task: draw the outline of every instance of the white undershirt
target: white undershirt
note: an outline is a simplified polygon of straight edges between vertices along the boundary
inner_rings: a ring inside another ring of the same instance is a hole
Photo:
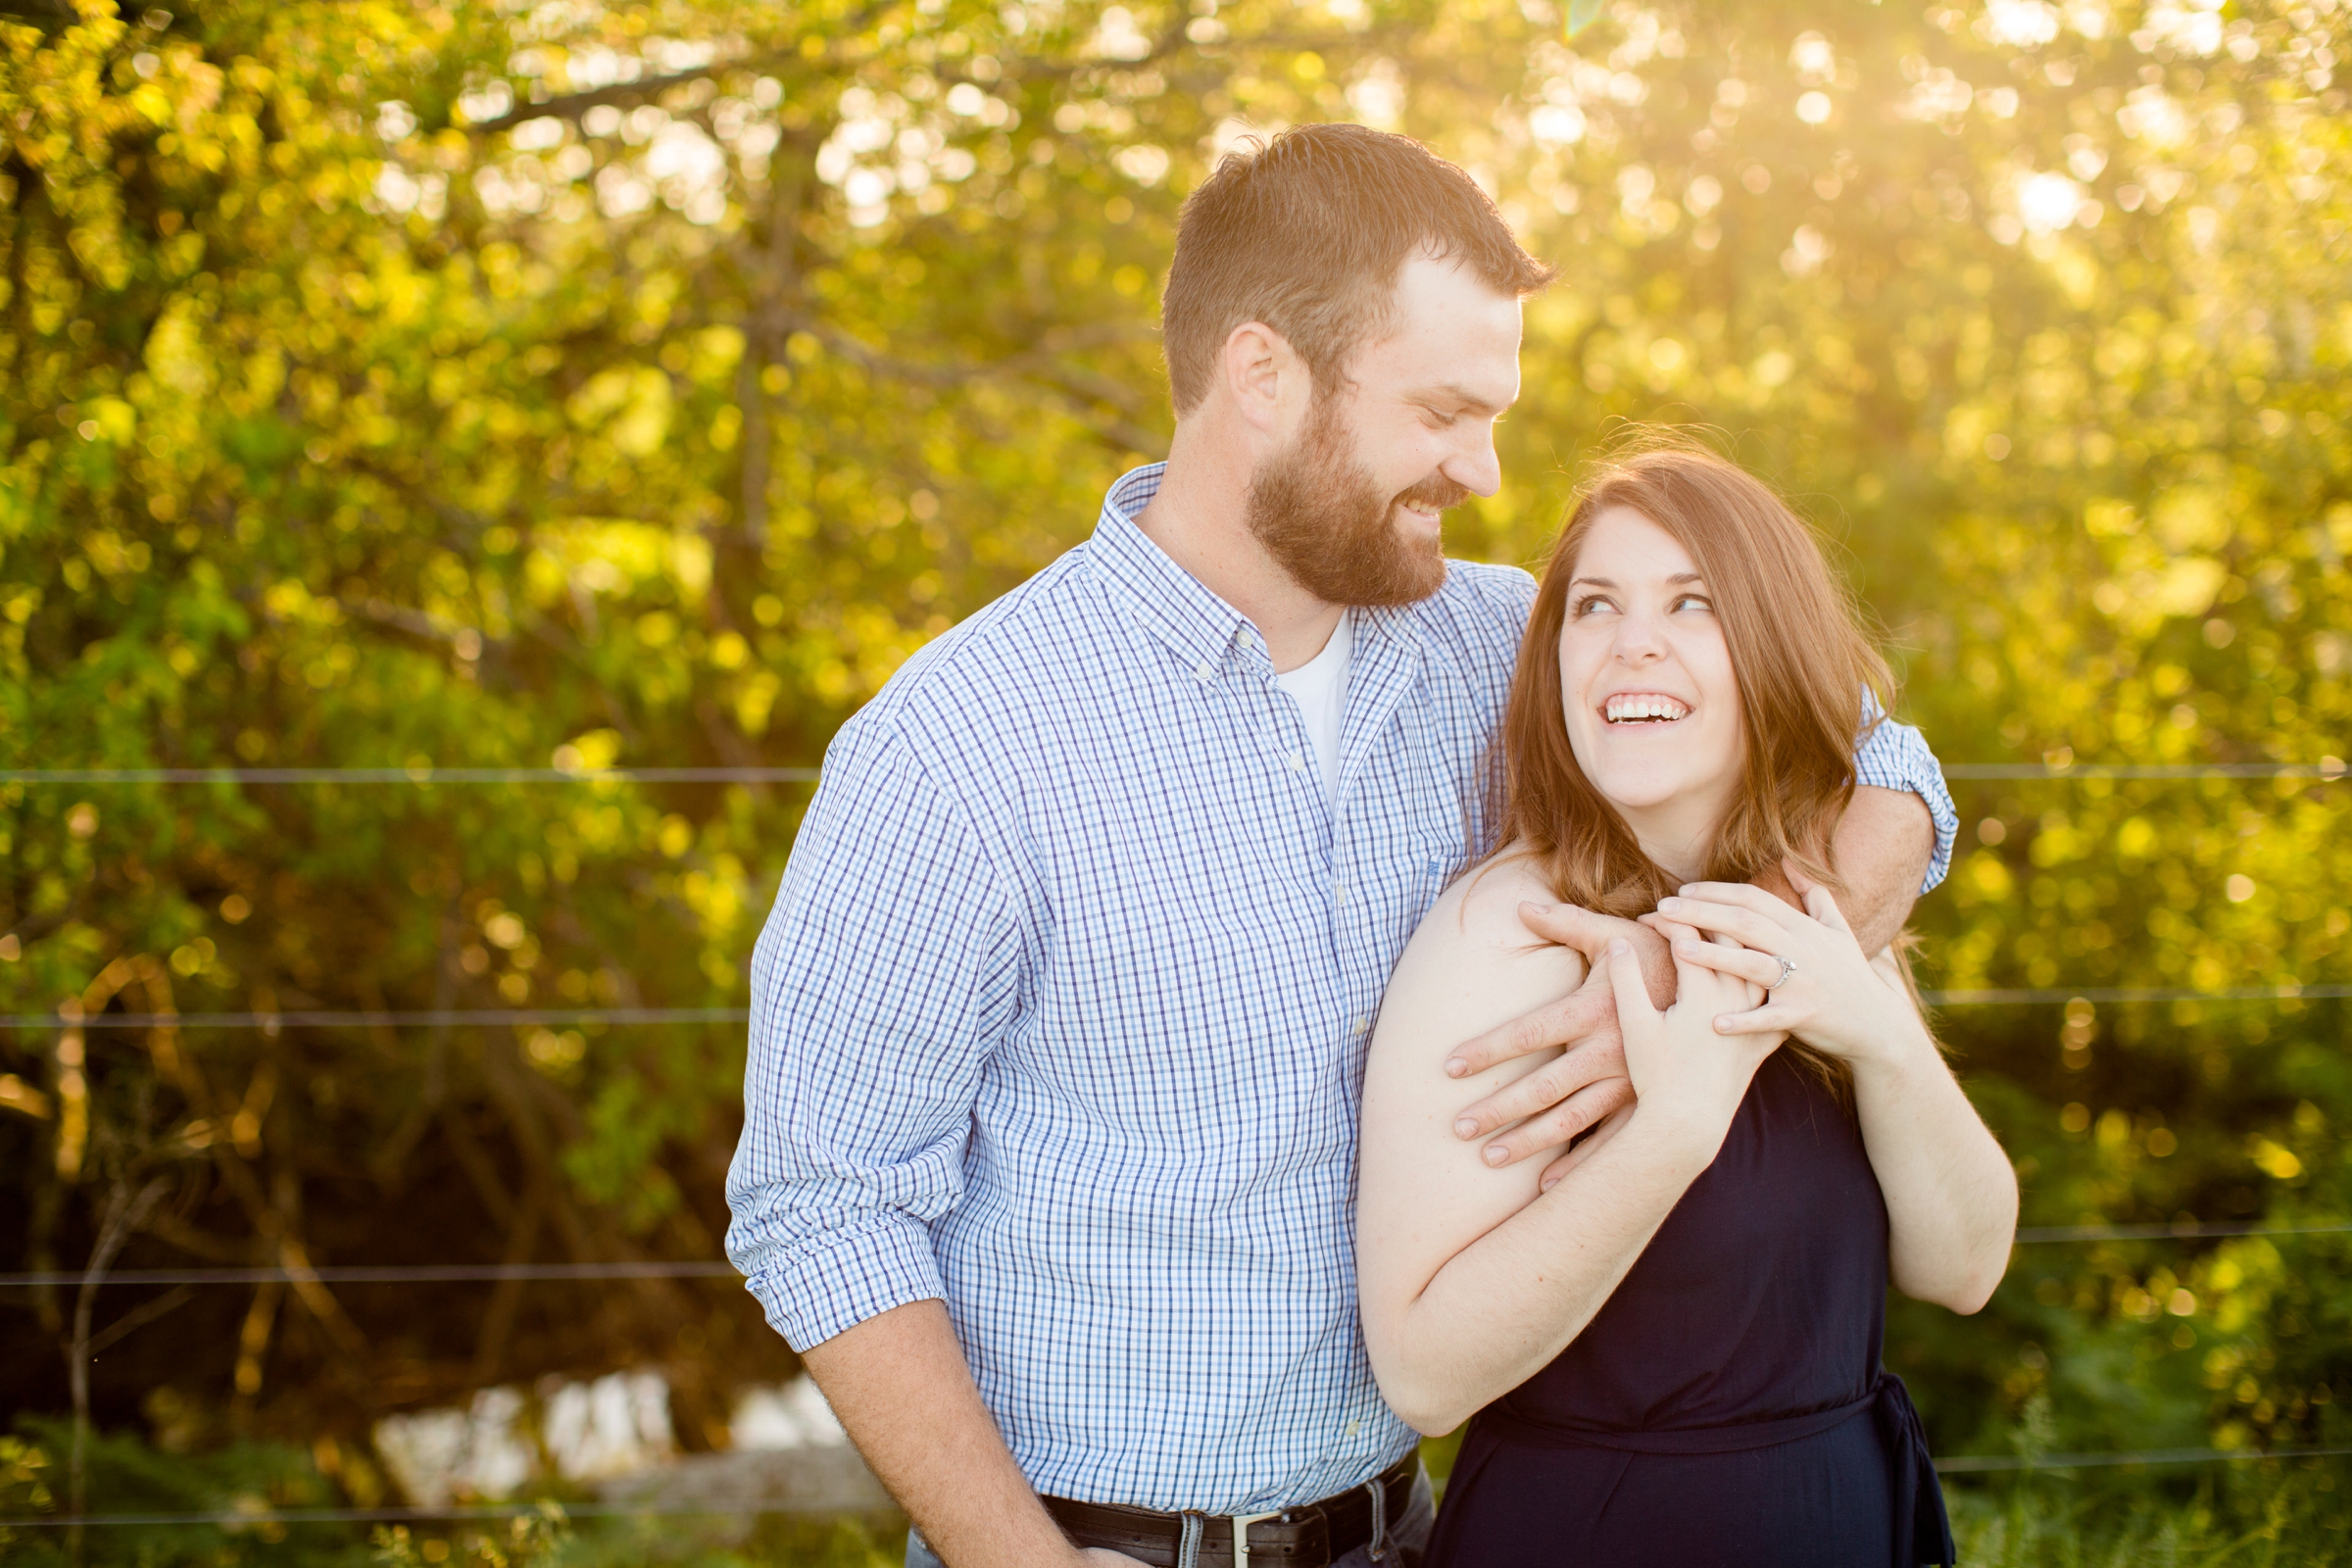
[[[1319,763],[1328,801],[1336,802],[1351,637],[1349,615],[1345,611],[1323,650],[1311,661],[1276,678],[1297,704]]]

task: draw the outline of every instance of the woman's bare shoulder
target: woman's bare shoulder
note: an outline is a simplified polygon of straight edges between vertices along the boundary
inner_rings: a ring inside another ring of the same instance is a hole
[[[1536,937],[1518,918],[1522,902],[1554,902],[1553,892],[1529,858],[1506,850],[1451,884],[1425,916],[1394,973],[1383,1007],[1381,1033],[1391,1042],[1432,1031],[1445,1037],[1444,1049],[1565,994],[1583,979],[1582,956]]]
[[[1522,923],[1517,912],[1524,902],[1554,903],[1557,897],[1530,856],[1508,847],[1457,878],[1432,907],[1415,934],[1415,945],[1425,941],[1455,958],[1477,952],[1498,958],[1513,957],[1549,946]]]

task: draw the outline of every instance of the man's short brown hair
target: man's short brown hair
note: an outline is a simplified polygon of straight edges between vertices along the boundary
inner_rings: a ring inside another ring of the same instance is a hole
[[[1355,349],[1388,324],[1396,279],[1406,262],[1420,253],[1457,261],[1497,291],[1522,298],[1548,284],[1554,271],[1521,248],[1492,202],[1467,173],[1410,138],[1345,123],[1299,125],[1227,155],[1185,204],[1162,304],[1162,336],[1175,409],[1183,416],[1205,397],[1221,348],[1235,327],[1255,320],[1279,331],[1309,368],[1319,397],[1346,384],[1345,367]]]

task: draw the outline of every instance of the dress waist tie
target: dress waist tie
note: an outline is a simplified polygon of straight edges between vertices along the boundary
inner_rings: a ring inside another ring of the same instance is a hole
[[[1896,1540],[1902,1564],[1952,1564],[1957,1560],[1948,1518],[1920,1417],[1900,1377],[1882,1371],[1868,1396],[1848,1403],[1788,1418],[1706,1427],[1635,1430],[1593,1428],[1532,1419],[1498,1402],[1477,1418],[1496,1439],[1529,1446],[1558,1448],[1593,1448],[1646,1455],[1711,1455],[1769,1447],[1826,1433],[1869,1411],[1875,1419],[1891,1456]]]

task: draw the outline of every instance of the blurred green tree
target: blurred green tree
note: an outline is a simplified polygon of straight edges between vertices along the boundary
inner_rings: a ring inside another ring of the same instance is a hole
[[[2048,1004],[1952,1008],[1944,1024],[2027,1181],[2028,1224],[2342,1221],[2352,1201],[2337,1126],[2352,1114],[2335,1000],[2094,1004],[2098,989],[2339,985],[2352,916],[2341,839],[2352,510],[2345,10],[2333,0],[1613,5],[1571,39],[1554,0],[1053,3],[331,6],[209,2],[182,15],[83,10],[0,33],[0,766],[814,765],[832,729],[917,646],[1084,536],[1106,480],[1165,441],[1152,305],[1181,195],[1248,128],[1346,117],[1415,133],[1476,172],[1564,281],[1534,305],[1501,496],[1462,513],[1456,553],[1526,561],[1542,549],[1577,462],[1625,418],[1709,423],[1840,540],[1908,674],[1908,705],[1950,762],[2048,764],[2053,778],[1963,782],[1964,844],[1949,889],[1921,907],[1936,984],[2054,993]],[[807,792],[799,785],[0,787],[0,1001],[13,1012],[743,1004],[743,965]],[[401,1030],[46,1029],[0,1040],[8,1251],[30,1267],[80,1266],[110,1206],[167,1176],[123,1261],[371,1262],[716,1256],[741,1031],[532,1025]],[[2057,1449],[2339,1442],[2352,1249],[2322,1235],[2031,1245],[1984,1319],[1898,1308],[1889,1341],[1943,1451],[2001,1451],[2037,1396]],[[730,1287],[207,1292],[105,1357],[94,1388],[102,1417],[229,1409],[307,1435],[504,1377],[650,1356],[670,1368],[688,1444],[713,1436],[726,1385],[784,1356]],[[2092,763],[2326,765],[2328,777],[2118,781]],[[11,1360],[16,1405],[63,1407],[65,1358]],[[51,1292],[32,1305],[62,1338],[74,1303]]]

